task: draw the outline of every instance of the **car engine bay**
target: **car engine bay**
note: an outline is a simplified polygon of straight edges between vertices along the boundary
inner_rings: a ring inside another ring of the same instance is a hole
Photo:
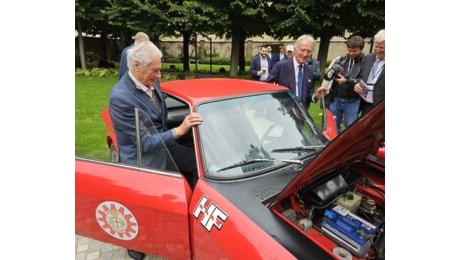
[[[304,235],[321,247],[339,259],[384,259],[385,243],[384,235],[385,219],[385,188],[384,165],[376,163],[356,163],[352,168],[336,169],[307,184],[303,185],[290,195],[277,203],[272,209],[275,213]]]

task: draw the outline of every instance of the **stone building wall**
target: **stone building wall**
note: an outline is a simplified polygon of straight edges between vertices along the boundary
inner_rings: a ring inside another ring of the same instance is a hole
[[[276,40],[269,37],[256,37],[247,39],[245,46],[245,54],[246,60],[251,60],[253,56],[258,53],[258,47],[262,44],[267,44],[271,45],[274,52],[277,53],[280,44],[286,45],[293,44],[294,40],[287,38],[280,40]],[[163,54],[178,58],[182,57],[182,40],[179,38],[173,38],[163,37],[159,44],[159,48],[163,51]],[[231,52],[231,39],[221,39],[216,37],[212,39],[212,47],[213,57],[229,57]],[[334,37],[330,43],[328,55],[328,61],[329,61],[338,56],[344,54],[346,50],[345,39],[337,37]],[[107,57],[110,61],[114,61],[118,62],[123,45],[118,41],[112,40],[106,40],[107,53]],[[101,39],[96,37],[84,37],[86,52],[93,52],[97,54],[102,58],[102,46]],[[206,38],[199,38],[197,46],[199,51],[197,56],[203,55],[203,57],[210,54],[211,45],[211,41]],[[189,49],[190,58],[195,58],[195,46],[190,44]],[[76,36],[75,41],[75,46],[76,64],[80,62],[77,60],[78,53],[78,40]],[[366,54],[370,52],[370,48],[369,39],[366,39],[366,44],[364,50]],[[320,44],[320,40],[318,40],[313,57],[316,59]]]
[[[256,37],[246,40],[245,49],[245,56],[247,60],[251,60],[252,57],[258,53],[258,47],[263,44],[271,45],[274,52],[278,53],[280,43],[281,44],[285,45],[294,44],[294,39],[287,38],[280,40],[275,40],[269,37]],[[164,54],[172,56],[181,57],[182,53],[182,43],[181,39],[164,37],[159,43],[159,47],[163,52]],[[212,38],[212,48],[213,54],[219,56],[219,57],[230,56],[231,48],[231,40],[229,39]],[[328,60],[331,60],[338,56],[345,54],[346,50],[345,39],[340,37],[335,37],[331,39],[328,54]],[[211,47],[211,41],[205,38],[198,38],[198,58],[200,54],[209,55]],[[195,57],[195,45],[190,45],[189,49],[190,59]],[[366,43],[364,49],[365,54],[370,53],[370,48],[369,39],[365,39]],[[317,58],[320,42],[318,39],[313,57]]]

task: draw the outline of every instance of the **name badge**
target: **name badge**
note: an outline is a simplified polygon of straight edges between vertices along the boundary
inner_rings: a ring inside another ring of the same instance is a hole
[[[366,97],[367,102],[372,103],[373,103],[373,93],[374,85],[367,85],[367,87],[365,91],[364,90],[364,94]]]

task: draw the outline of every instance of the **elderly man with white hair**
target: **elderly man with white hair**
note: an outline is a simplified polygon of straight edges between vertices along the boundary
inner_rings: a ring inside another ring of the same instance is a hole
[[[354,91],[364,97],[361,101],[361,116],[362,116],[369,112],[374,105],[385,99],[385,30],[381,29],[374,37],[374,52],[370,53],[363,59],[361,73],[361,77],[362,83],[355,84]],[[362,88],[366,86],[366,90]]]

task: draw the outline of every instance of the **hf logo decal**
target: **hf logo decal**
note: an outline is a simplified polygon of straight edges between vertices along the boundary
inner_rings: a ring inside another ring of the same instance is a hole
[[[194,211],[193,215],[197,220],[201,212],[203,214],[202,218],[200,222],[206,230],[210,232],[214,225],[219,231],[221,229],[224,223],[227,219],[228,215],[224,212],[212,202],[210,204],[208,208],[206,205],[208,199],[206,195],[203,195],[196,207]]]
[[[136,220],[134,216],[130,210],[121,204],[113,201],[105,201],[100,204],[96,209],[95,215],[99,225],[105,232],[115,238],[122,240],[132,240],[137,236],[138,232],[138,225]]]

